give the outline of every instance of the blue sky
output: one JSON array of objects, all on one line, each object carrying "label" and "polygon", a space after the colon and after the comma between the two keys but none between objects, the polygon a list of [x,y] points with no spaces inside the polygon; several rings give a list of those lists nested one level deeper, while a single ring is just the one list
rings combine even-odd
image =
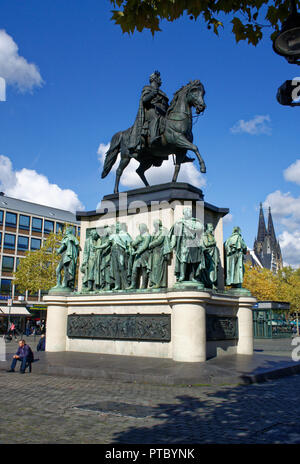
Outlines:
[{"label": "blue sky", "polygon": [[[52,201],[54,206],[70,209],[94,210],[104,194],[112,193],[114,172],[101,181],[101,154],[115,132],[132,126],[136,114],[141,90],[154,70],[159,69],[163,81],[162,88],[171,99],[176,90],[191,79],[200,79],[206,90],[205,100],[208,107],[194,127],[194,139],[206,163],[208,173],[199,177],[194,169],[185,175],[203,188],[206,201],[221,207],[229,207],[231,215],[224,229],[225,239],[235,224],[240,226],[247,244],[251,249],[257,229],[259,202],[272,207],[276,232],[280,236],[285,261],[294,265],[300,264],[300,235],[298,231],[300,222],[300,185],[299,108],[282,107],[275,98],[278,87],[286,80],[300,75],[300,71],[273,52],[270,39],[266,37],[256,48],[245,43],[236,44],[228,18],[219,37],[208,31],[201,20],[196,22],[183,18],[171,24],[164,22],[160,33],[153,38],[148,31],[127,36],[111,20],[111,6],[109,0],[27,0],[0,1],[0,76],[5,76],[7,83],[6,101],[0,103],[0,188],[10,195],[43,203]],[[129,167],[121,191],[141,185],[133,169]],[[149,179],[160,179],[155,168],[149,173]]]}]

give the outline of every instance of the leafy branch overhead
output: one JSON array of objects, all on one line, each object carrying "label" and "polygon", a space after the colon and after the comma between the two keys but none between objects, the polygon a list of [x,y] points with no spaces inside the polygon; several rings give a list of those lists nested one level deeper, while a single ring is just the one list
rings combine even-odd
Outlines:
[{"label": "leafy branch overhead", "polygon": [[[282,23],[288,16],[290,12],[290,0],[245,0],[241,1],[233,0],[109,0],[114,8],[112,18],[121,28],[124,33],[134,33],[136,30],[140,32],[145,29],[149,29],[153,35],[160,30],[162,20],[166,20],[172,22],[184,15],[188,15],[191,20],[202,20],[208,29],[211,29],[214,33],[218,35],[220,27],[223,27],[222,18],[226,15],[231,16],[232,30],[237,42],[241,40],[247,40],[249,44],[256,45],[262,39],[265,29],[273,40],[275,34],[279,31]],[[300,1],[297,0],[297,6],[299,7]]]}]

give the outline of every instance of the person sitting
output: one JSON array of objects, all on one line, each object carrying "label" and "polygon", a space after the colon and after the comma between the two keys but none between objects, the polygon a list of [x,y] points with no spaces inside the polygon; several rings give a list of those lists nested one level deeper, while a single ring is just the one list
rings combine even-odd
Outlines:
[{"label": "person sitting", "polygon": [[30,347],[25,342],[25,340],[20,340],[19,343],[19,347],[16,353],[13,357],[13,359],[10,370],[7,372],[15,372],[15,368],[18,360],[19,361],[21,362],[20,373],[24,374],[27,364],[29,364],[29,369],[31,373],[31,363],[33,362],[34,358],[33,353]]}]

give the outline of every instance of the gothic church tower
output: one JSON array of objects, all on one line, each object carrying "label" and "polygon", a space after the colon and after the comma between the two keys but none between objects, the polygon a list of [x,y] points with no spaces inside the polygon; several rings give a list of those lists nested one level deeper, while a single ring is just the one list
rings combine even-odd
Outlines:
[{"label": "gothic church tower", "polygon": [[268,219],[268,223],[267,227],[266,227],[262,203],[260,203],[259,221],[258,226],[258,231],[257,236],[255,240],[253,250],[256,256],[259,260],[263,267],[271,270],[276,273],[280,269],[282,269],[283,265],[281,250],[278,240],[277,241],[271,213],[271,209],[269,206]]}]

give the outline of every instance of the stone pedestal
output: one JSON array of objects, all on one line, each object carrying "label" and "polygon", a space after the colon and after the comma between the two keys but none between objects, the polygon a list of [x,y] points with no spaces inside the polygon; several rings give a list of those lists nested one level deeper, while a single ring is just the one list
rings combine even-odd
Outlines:
[{"label": "stone pedestal", "polygon": [[53,351],[66,351],[66,341],[67,325],[68,307],[67,302],[65,296],[60,296],[50,295],[47,304],[48,308],[47,315],[47,335],[46,339],[47,343],[47,350],[52,352]]},{"label": "stone pedestal", "polygon": [[[81,275],[79,271],[79,293],[59,295],[54,291],[43,299],[48,306],[46,351],[70,351],[133,356],[168,358],[181,362],[204,362],[211,357],[237,353],[242,354],[253,354],[252,307],[256,300],[246,295],[233,292],[224,292],[223,255],[223,235],[222,218],[230,211],[225,208],[219,208],[204,202],[202,191],[188,184],[182,183],[172,183],[134,190],[117,195],[106,195],[96,211],[78,213],[76,218],[81,220],[81,249],[84,250],[84,243],[91,230],[98,229],[115,224],[119,222],[125,224],[127,230],[133,239],[139,234],[138,227],[143,222],[152,234],[154,220],[160,219],[164,227],[169,230],[174,224],[183,217],[183,208],[192,207],[192,215],[204,224],[213,223],[215,230],[215,236],[221,259],[219,270],[218,291],[208,290],[196,282],[176,283],[174,274],[175,256],[168,264],[168,288],[154,290],[110,291],[95,293],[81,293]],[[82,250],[78,264],[82,264]]]},{"label": "stone pedestal", "polygon": [[120,355],[169,358],[180,362],[202,362],[211,357],[229,354],[253,354],[252,307],[256,300],[249,297],[231,296],[225,293],[215,293],[211,291],[176,291],[169,289],[163,292],[108,292],[96,295],[61,296],[49,295],[43,298],[48,307],[46,351],[70,351]]},{"label": "stone pedestal", "polygon": [[200,292],[193,295],[189,292],[184,292],[185,298],[181,294],[175,294],[168,299],[172,309],[172,357],[174,361],[191,362],[202,362],[206,360],[206,302],[210,297],[209,293]]}]

